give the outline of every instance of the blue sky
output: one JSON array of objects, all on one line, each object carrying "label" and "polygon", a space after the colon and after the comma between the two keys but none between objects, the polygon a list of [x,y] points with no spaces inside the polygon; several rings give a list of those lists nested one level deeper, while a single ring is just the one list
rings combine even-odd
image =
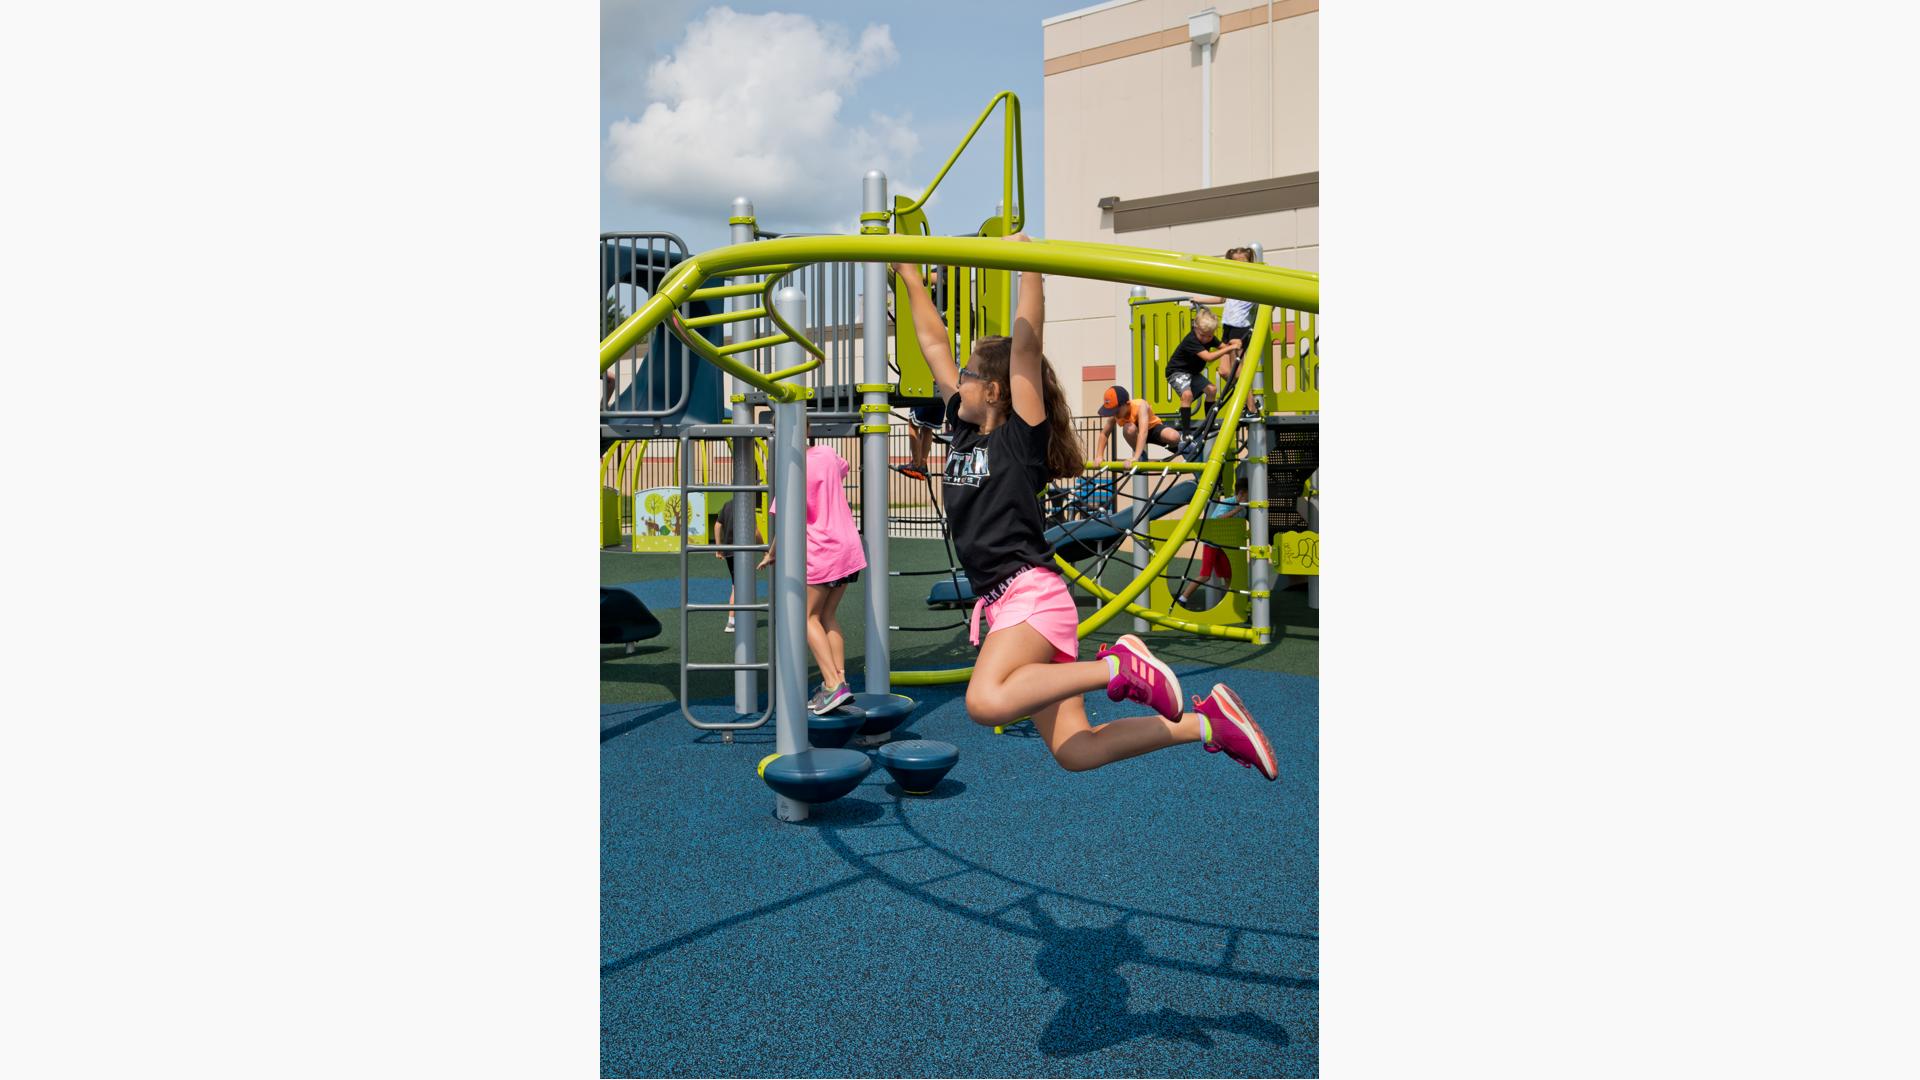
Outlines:
[{"label": "blue sky", "polygon": [[[752,197],[763,229],[802,231],[852,231],[857,221],[860,176],[869,166],[884,168],[897,194],[905,180],[916,192],[930,180],[993,94],[1010,89],[1021,98],[1029,232],[1043,232],[1041,20],[1085,3],[1039,4],[1001,0],[939,3],[832,0],[782,4],[738,0],[724,5],[673,0],[602,0],[601,217],[603,231],[662,228],[682,235],[696,251],[727,243],[726,212],[734,195]],[[975,228],[999,200],[1001,127],[995,114],[928,206],[935,233],[961,233]]]}]

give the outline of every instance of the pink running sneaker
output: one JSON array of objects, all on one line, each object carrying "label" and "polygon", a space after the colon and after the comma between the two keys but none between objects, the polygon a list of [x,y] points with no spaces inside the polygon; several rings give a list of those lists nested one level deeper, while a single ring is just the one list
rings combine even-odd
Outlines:
[{"label": "pink running sneaker", "polygon": [[1224,751],[1229,757],[1247,767],[1256,767],[1268,781],[1277,780],[1277,770],[1271,745],[1236,693],[1224,684],[1215,684],[1206,699],[1194,698],[1194,709],[1207,719],[1207,731],[1203,744],[1206,751],[1211,753]]},{"label": "pink running sneaker", "polygon": [[1148,705],[1170,721],[1178,722],[1182,716],[1180,683],[1171,669],[1152,655],[1144,643],[1136,636],[1129,634],[1120,637],[1114,645],[1102,647],[1098,652],[1099,659],[1116,656],[1118,671],[1111,678],[1107,692],[1110,699],[1116,701],[1131,700]]}]

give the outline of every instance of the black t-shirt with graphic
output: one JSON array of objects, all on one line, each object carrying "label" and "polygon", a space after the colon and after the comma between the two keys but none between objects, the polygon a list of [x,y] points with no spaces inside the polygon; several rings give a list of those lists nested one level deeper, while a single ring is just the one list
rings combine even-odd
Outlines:
[{"label": "black t-shirt with graphic", "polygon": [[1190,331],[1179,343],[1167,361],[1166,369],[1167,373],[1184,372],[1192,374],[1204,371],[1207,362],[1201,358],[1200,354],[1205,351],[1210,351],[1220,348],[1222,343],[1217,334],[1210,342],[1202,343],[1194,332]]},{"label": "black t-shirt with graphic", "polygon": [[983,435],[978,426],[960,419],[958,393],[949,398],[947,418],[952,441],[947,453],[942,491],[956,552],[976,596],[984,595],[1025,567],[1051,565],[1039,493],[1048,481],[1045,464],[1049,429],[1027,424],[1014,409],[996,429]]}]

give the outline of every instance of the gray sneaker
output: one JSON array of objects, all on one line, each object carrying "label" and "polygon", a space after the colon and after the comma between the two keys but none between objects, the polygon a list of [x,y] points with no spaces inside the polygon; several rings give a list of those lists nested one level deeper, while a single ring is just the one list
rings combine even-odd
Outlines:
[{"label": "gray sneaker", "polygon": [[819,704],[811,709],[815,715],[824,715],[852,698],[852,694],[844,682],[830,690],[823,688]]},{"label": "gray sneaker", "polygon": [[809,698],[806,704],[807,711],[818,715],[821,711],[820,706],[829,688],[823,682]]}]

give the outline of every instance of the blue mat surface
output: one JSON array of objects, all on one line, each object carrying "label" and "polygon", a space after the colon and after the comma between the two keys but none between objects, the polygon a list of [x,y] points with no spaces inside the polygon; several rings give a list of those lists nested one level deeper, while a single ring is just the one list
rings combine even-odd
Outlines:
[{"label": "blue mat surface", "polygon": [[[666,580],[645,580],[622,582],[612,586],[632,591],[652,612],[677,609],[681,606],[680,583],[677,576]],[[690,578],[687,589],[692,602],[696,604],[726,604],[731,586],[728,580],[716,577]],[[760,587],[763,591],[757,599],[743,602],[762,602],[766,599],[763,582]]]},{"label": "blue mat surface", "polygon": [[[1226,674],[1263,723],[1282,766],[1276,783],[1196,746],[1181,746],[1078,775],[1059,769],[1028,724],[998,736],[964,717],[960,687],[913,689],[922,706],[896,737],[942,739],[960,748],[960,763],[929,797],[906,797],[879,766],[848,798],[817,808],[807,823],[781,824],[754,764],[773,749],[772,727],[738,734],[732,746],[683,722],[677,703],[603,707],[602,1072],[608,1076],[1312,1076],[1317,1074],[1317,679],[1272,672]],[[1094,693],[1085,700],[1095,723],[1138,712]],[[1193,673],[1187,691],[1202,694],[1220,674]],[[715,701],[695,714],[731,719],[728,704]]]}]

